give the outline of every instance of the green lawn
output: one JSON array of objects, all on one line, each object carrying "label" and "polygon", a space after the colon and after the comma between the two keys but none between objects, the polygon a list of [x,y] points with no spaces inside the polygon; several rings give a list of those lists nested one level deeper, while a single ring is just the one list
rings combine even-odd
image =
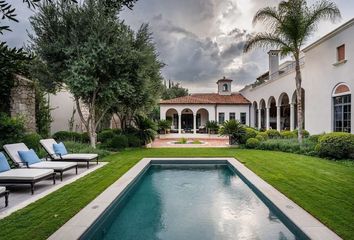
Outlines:
[{"label": "green lawn", "polygon": [[110,163],[98,170],[34,203],[23,209],[0,221],[1,234],[0,239],[45,239],[62,225],[135,164],[143,157],[180,157],[199,156],[210,157],[214,156],[223,157],[236,157],[250,169],[315,216],[345,239],[354,239],[354,164],[334,162],[312,157],[286,153],[250,150],[236,149],[207,149],[151,149],[129,150],[106,158]]}]

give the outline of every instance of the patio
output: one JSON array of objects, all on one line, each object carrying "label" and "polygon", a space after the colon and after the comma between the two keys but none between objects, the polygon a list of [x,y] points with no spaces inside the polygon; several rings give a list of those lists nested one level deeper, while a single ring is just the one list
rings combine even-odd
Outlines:
[{"label": "patio", "polygon": [[51,179],[46,180],[39,182],[35,185],[35,191],[33,195],[31,195],[29,185],[8,185],[6,190],[10,190],[9,203],[8,207],[5,207],[5,202],[0,198],[0,219],[1,219],[20,209],[21,209],[34,202],[59,189],[77,180],[102,167],[107,163],[101,161],[97,166],[96,163],[91,163],[89,169],[86,168],[86,163],[84,164],[79,163],[78,174],[75,174],[75,169],[65,172],[63,176],[63,181],[61,181],[59,176],[57,173],[56,179],[56,183],[54,186]]}]

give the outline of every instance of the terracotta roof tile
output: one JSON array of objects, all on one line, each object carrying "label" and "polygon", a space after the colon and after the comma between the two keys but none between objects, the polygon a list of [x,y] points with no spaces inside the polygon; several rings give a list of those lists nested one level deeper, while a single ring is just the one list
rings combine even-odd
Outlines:
[{"label": "terracotta roof tile", "polygon": [[241,94],[239,93],[233,93],[230,95],[220,95],[216,93],[209,93],[207,94],[194,94],[187,96],[172,99],[168,100],[162,100],[161,99],[160,104],[227,104],[246,105],[251,103]]}]

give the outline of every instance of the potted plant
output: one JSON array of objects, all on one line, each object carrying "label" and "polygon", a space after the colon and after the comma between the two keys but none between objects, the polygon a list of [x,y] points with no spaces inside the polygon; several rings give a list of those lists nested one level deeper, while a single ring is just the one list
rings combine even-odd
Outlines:
[{"label": "potted plant", "polygon": [[172,122],[171,124],[171,121],[167,120],[160,120],[158,123],[158,127],[160,134],[165,134],[170,130]]},{"label": "potted plant", "polygon": [[220,135],[225,136],[229,136],[229,144],[232,145],[238,144],[242,143],[242,140],[246,134],[246,130],[244,126],[237,120],[232,120],[224,122],[219,131]]},{"label": "potted plant", "polygon": [[209,121],[206,123],[206,127],[209,134],[217,134],[219,129],[219,126],[217,122],[215,121]]}]

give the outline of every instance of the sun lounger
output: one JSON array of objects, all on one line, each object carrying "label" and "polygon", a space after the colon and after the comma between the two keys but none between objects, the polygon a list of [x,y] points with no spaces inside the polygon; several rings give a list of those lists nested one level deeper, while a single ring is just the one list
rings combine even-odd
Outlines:
[{"label": "sun lounger", "polygon": [[86,162],[87,164],[87,168],[89,168],[89,162],[92,161],[96,161],[98,165],[98,155],[96,154],[81,153],[77,154],[67,154],[63,155],[59,154],[56,154],[53,145],[58,143],[53,139],[43,139],[39,141],[41,142],[40,143],[45,150],[48,154],[49,158],[53,161],[67,161]]},{"label": "sun lounger", "polygon": [[53,180],[53,184],[55,184],[55,174],[56,174],[53,169],[24,169],[26,168],[11,169],[4,154],[0,152],[0,184],[29,184],[31,187],[31,192],[33,195],[34,191],[34,187],[35,183],[48,179],[52,179]]},{"label": "sun lounger", "polygon": [[9,191],[5,189],[7,188],[4,187],[0,187],[0,197],[5,197],[5,207],[9,206],[8,205],[8,201]]},{"label": "sun lounger", "polygon": [[10,158],[13,161],[16,166],[20,167],[24,167],[38,169],[53,169],[55,173],[56,172],[60,174],[61,182],[63,179],[63,173],[68,170],[75,169],[77,175],[78,171],[78,164],[75,162],[63,162],[55,161],[57,162],[49,161],[38,161],[34,163],[30,164],[22,159],[21,158],[19,154],[19,151],[29,151],[28,147],[23,143],[17,143],[15,144],[8,144],[3,146],[3,147]]}]

